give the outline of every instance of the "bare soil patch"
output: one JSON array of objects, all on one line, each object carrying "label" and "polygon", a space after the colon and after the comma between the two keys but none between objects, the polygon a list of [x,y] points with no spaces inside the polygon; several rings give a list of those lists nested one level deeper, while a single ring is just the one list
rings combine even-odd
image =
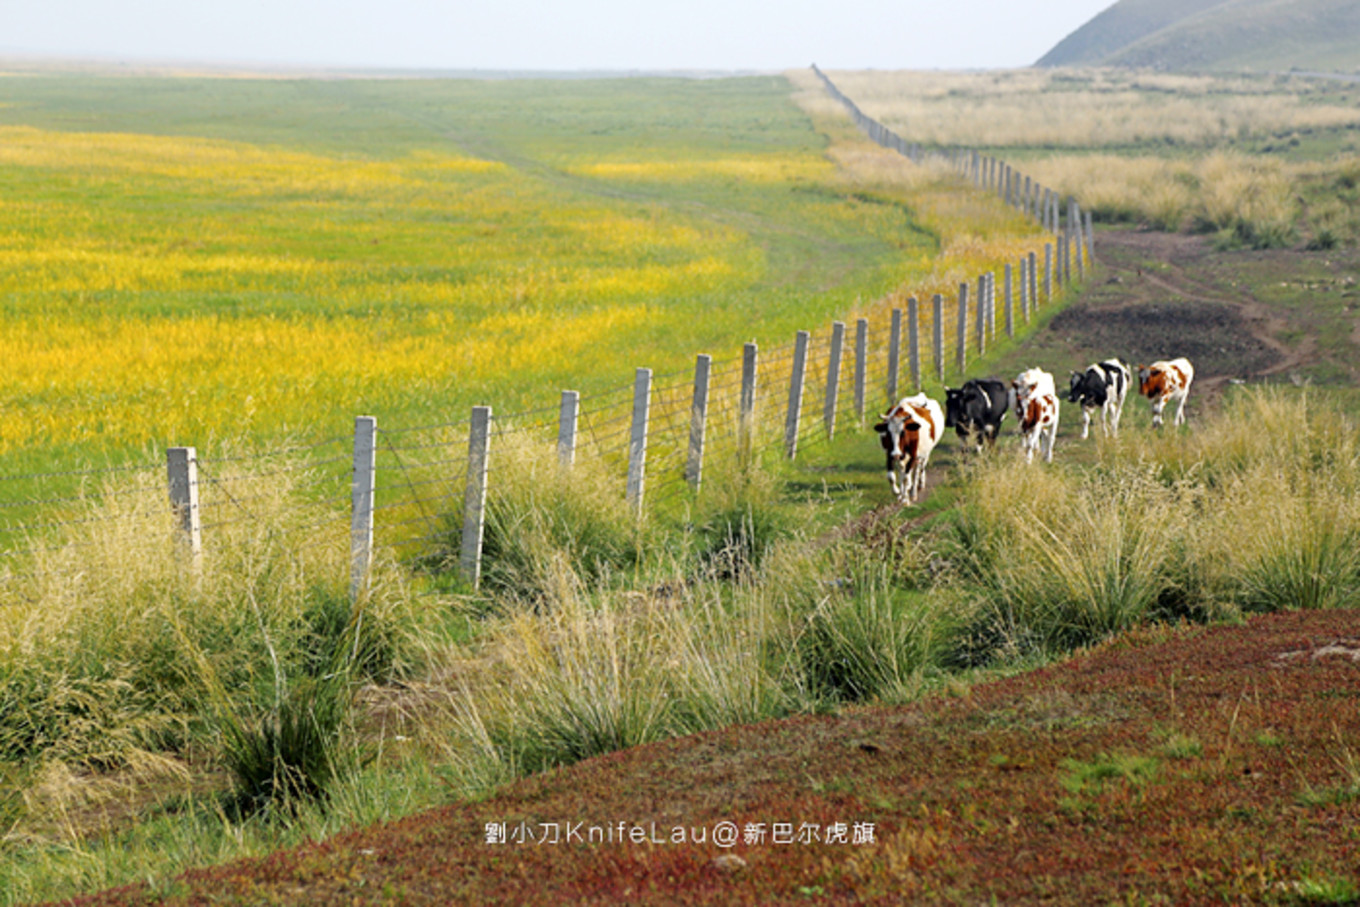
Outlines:
[{"label": "bare soil patch", "polygon": [[1287,326],[1284,317],[1258,298],[1249,283],[1222,278],[1234,257],[1272,258],[1286,272],[1313,255],[1299,252],[1237,253],[1214,252],[1204,237],[1136,231],[1103,232],[1097,239],[1103,278],[1085,291],[1078,301],[1051,321],[1048,330],[1062,337],[1067,346],[1091,351],[1093,360],[1117,355],[1132,365],[1183,356],[1196,366],[1196,378],[1191,407],[1215,396],[1229,380],[1255,381],[1295,369],[1312,358],[1317,340],[1306,335],[1289,344],[1280,339]]}]

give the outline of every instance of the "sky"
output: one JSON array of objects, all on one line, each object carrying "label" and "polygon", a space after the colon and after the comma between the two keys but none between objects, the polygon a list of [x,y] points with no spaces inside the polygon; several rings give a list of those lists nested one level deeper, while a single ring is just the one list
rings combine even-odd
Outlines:
[{"label": "sky", "polygon": [[1009,68],[1027,65],[1115,0],[681,0],[263,0],[0,0],[0,55],[110,61],[455,70],[779,70],[816,64],[831,69],[954,69]]}]

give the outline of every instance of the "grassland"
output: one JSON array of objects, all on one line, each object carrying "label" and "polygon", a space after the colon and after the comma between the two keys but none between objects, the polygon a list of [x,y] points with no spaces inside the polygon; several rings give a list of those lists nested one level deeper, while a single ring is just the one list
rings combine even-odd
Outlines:
[{"label": "grassland", "polygon": [[[752,641],[722,633],[724,587],[745,581],[777,537],[829,528],[863,506],[856,491],[829,507],[821,476],[787,499],[753,462],[715,464],[705,496],[639,521],[598,462],[581,462],[568,485],[552,474],[542,436],[500,429],[486,594],[441,596],[384,552],[364,598],[347,600],[343,435],[356,411],[374,412],[389,430],[449,421],[471,402],[492,399],[499,412],[555,405],[558,387],[611,390],[638,364],[687,369],[695,350],[779,343],[834,316],[883,314],[906,293],[947,292],[1045,241],[1031,223],[941,171],[915,167],[791,102],[784,79],[592,83],[257,82],[46,77],[15,79],[12,105],[0,109],[6,226],[3,353],[9,360],[3,457],[8,515],[53,505],[20,540],[1,587],[0,721],[7,789],[0,816],[9,833],[0,885],[10,902],[49,897],[255,852],[421,807],[563,758],[557,744],[513,717],[481,735],[511,749],[489,756],[478,740],[394,731],[412,705],[399,692],[428,685],[437,699],[493,648],[512,662],[541,648],[543,598],[622,648],[589,653],[568,696],[585,707],[599,694],[596,656],[637,663],[615,679],[627,713],[638,676],[658,677],[643,639],[668,638],[693,669],[672,691],[695,705],[683,714],[623,716],[575,746],[578,754],[808,706],[815,700],[768,682],[743,692],[712,665],[740,665]],[[715,576],[707,633],[613,617],[572,590],[615,593],[694,571]],[[188,569],[164,503],[159,446],[190,441],[200,445],[209,520],[202,569]],[[416,566],[439,568],[441,514],[421,514],[437,528]],[[91,461],[134,468],[79,476],[46,476]],[[440,434],[428,447],[445,452],[463,441]],[[762,373],[777,396],[777,370]]]},{"label": "grassland", "polygon": [[[1228,809],[1236,841],[1301,828],[1289,804],[1296,790],[1329,818],[1354,802],[1350,738],[1326,736],[1326,711],[1288,725],[1318,762],[1250,803],[1222,796],[1244,752],[1279,781],[1292,767],[1277,724],[1239,725],[1237,714],[1147,709],[1144,692],[1167,678],[1148,669],[1110,714],[1034,692],[1057,676],[1072,697],[1091,695],[1090,676],[1132,676],[1112,637],[1132,630],[1135,646],[1178,640],[1157,659],[1205,664],[1204,702],[1240,701],[1242,659],[1192,647],[1197,629],[1140,631],[1149,621],[1195,624],[1296,607],[1354,607],[1359,589],[1356,427],[1347,405],[1290,387],[1240,391],[1219,412],[1196,397],[1190,430],[1155,435],[1131,412],[1118,442],[1061,440],[1058,463],[1017,475],[1005,443],[995,460],[965,466],[951,440],[935,457],[933,493],[921,509],[863,515],[887,500],[880,447],[851,430],[809,448],[793,467],[766,455],[726,460],[682,506],[634,514],[604,463],[585,460],[564,480],[543,437],[507,433],[487,527],[490,564],[481,594],[435,595],[387,560],[356,608],[346,598],[345,545],[297,545],[296,495],[309,469],[280,455],[248,502],[252,517],[211,538],[200,575],[186,570],[170,524],[110,518],[159,487],[159,478],[116,477],[105,493],[92,492],[25,596],[6,600],[3,698],[10,787],[0,817],[9,826],[0,887],[13,902],[149,879],[105,901],[212,896],[483,900],[514,889],[503,859],[483,874],[475,853],[448,846],[452,836],[482,842],[482,818],[513,802],[508,818],[526,815],[539,784],[595,794],[594,773],[638,756],[611,755],[568,775],[562,766],[679,735],[794,715],[791,725],[719,732],[685,751],[751,814],[809,803],[808,822],[861,812],[891,834],[873,859],[771,861],[727,886],[702,848],[620,862],[594,851],[513,856],[537,891],[561,883],[563,897],[619,898],[634,883],[668,896],[727,898],[1001,896],[1009,892],[1110,891],[1106,863],[1061,850],[1052,862],[1018,860],[994,889],[973,884],[1018,841],[1086,840],[1110,824],[1139,833],[1171,816],[1203,843],[1183,865],[1196,898],[1348,891],[1340,822],[1237,862],[1215,845]],[[601,206],[641,202],[734,232],[794,264],[821,248],[811,227],[792,236],[767,208],[730,205],[794,180],[796,197],[910,221],[882,295],[851,302],[846,282],[825,290],[851,313],[881,311],[893,290],[922,293],[1019,254],[1034,237],[993,199],[904,164],[861,140],[795,75],[796,121],[819,138],[830,180],[807,187],[796,157],[725,153],[663,160],[636,146],[590,154],[591,134],[555,147],[529,134],[459,132],[463,149],[541,180],[545,194],[599,185]],[[540,774],[482,807],[453,806],[455,831],[415,818],[386,838],[347,838],[218,874],[173,881],[180,869],[254,855],[453,801],[479,800],[529,772]],[[1056,370],[1110,354],[1110,340],[1075,345],[1052,306],[1025,340],[1002,344],[971,375],[1040,361]],[[711,796],[672,788],[691,776],[652,768],[599,782],[600,801],[705,819]],[[1297,308],[1286,346],[1327,325],[1326,353],[1306,373],[1344,384],[1346,298],[1269,291]],[[1254,256],[1253,293],[1305,269],[1282,252],[1212,253],[1215,283],[1195,296],[1231,294],[1234,256]],[[948,792],[926,802],[865,768],[887,750],[886,772],[928,780],[933,759],[961,768]],[[973,682],[1047,663],[1086,645],[1103,648],[1097,658],[976,692],[982,712],[966,709]],[[1153,261],[1115,260],[1087,292],[1108,307],[1133,268],[1170,280]],[[928,725],[963,747],[914,749],[921,760],[897,759],[899,717],[917,735]],[[1340,615],[1267,624],[1256,644],[1346,621]],[[1129,892],[1165,895],[1168,877],[1134,861]],[[1322,701],[1347,662],[1290,687]],[[968,761],[981,730],[1001,726],[993,761]],[[958,693],[900,713],[860,707],[910,702],[938,689]],[[756,281],[792,307],[797,294],[766,269]],[[322,131],[301,153],[343,156]],[[364,861],[401,866],[413,854],[424,869],[387,874]],[[836,768],[803,735],[818,726]],[[260,135],[292,128],[262,116]],[[1348,257],[1322,269],[1334,277],[1350,268]],[[770,752],[745,742],[748,733],[771,740]],[[765,115],[736,120],[758,134]],[[586,351],[607,363],[608,340]],[[1127,846],[1111,834],[1100,854]]]}]

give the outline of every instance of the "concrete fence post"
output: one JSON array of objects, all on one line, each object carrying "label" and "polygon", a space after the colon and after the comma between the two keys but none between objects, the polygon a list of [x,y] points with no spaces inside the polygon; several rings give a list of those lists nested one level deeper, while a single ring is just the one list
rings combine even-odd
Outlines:
[{"label": "concrete fence post", "polygon": [[1053,281],[1054,247],[1052,243],[1045,243],[1044,280],[1044,302],[1047,304],[1053,302]]},{"label": "concrete fence post", "polygon": [[965,282],[960,285],[958,303],[956,349],[956,369],[961,377],[966,369],[966,343],[967,337],[969,284]]},{"label": "concrete fence post", "polygon": [[997,304],[996,277],[995,272],[990,271],[986,272],[987,284],[987,332],[989,341],[994,340],[996,335],[996,314]]},{"label": "concrete fence post", "polygon": [[986,335],[988,296],[988,282],[986,273],[978,277],[978,289],[976,303],[976,314],[975,318],[976,330],[976,344],[979,357],[986,355]]},{"label": "concrete fence post", "polygon": [[1019,258],[1018,277],[1018,293],[1019,307],[1021,318],[1026,325],[1029,323],[1029,279],[1028,272],[1029,264],[1027,256],[1023,255]]},{"label": "concrete fence post", "polygon": [[791,460],[796,457],[805,377],[810,336],[807,331],[798,331],[796,337],[794,356],[791,372],[785,430],[785,449],[787,457]]},{"label": "concrete fence post", "polygon": [[703,465],[711,369],[711,355],[699,354],[696,359],[690,426],[688,455],[686,469],[686,478],[690,485],[697,489],[701,485]]},{"label": "concrete fence post", "polygon": [[[919,391],[921,386],[921,365],[919,319],[919,302],[915,296],[909,298],[907,315],[908,325],[908,359],[911,378],[911,386],[914,391]],[[899,395],[894,393],[890,402],[895,402]]]},{"label": "concrete fence post", "polygon": [[202,551],[202,534],[196,449],[192,447],[176,447],[167,449],[167,471],[169,498],[184,543],[190,555],[193,572],[198,573],[201,567]]},{"label": "concrete fence post", "polygon": [[868,321],[864,318],[858,318],[856,325],[856,357],[854,378],[855,390],[855,412],[861,428],[865,418],[868,344]]},{"label": "concrete fence post", "polygon": [[1095,242],[1093,226],[1093,218],[1092,211],[1085,211],[1085,227],[1086,247],[1085,252],[1089,262],[1093,267],[1095,262],[1094,255]]},{"label": "concrete fence post", "polygon": [[933,314],[932,326],[933,330],[932,344],[933,362],[935,368],[937,380],[943,381],[945,372],[944,357],[944,314],[943,295],[934,293],[932,300]]},{"label": "concrete fence post", "polygon": [[[895,402],[898,398],[900,366],[900,351],[902,339],[902,323],[903,313],[901,309],[896,308],[892,309],[888,353],[886,391],[890,403]],[[914,311],[915,299],[911,298],[908,302],[908,307]]]},{"label": "concrete fence post", "polygon": [[461,570],[475,589],[480,585],[489,471],[489,445],[492,410],[490,406],[473,406],[469,428],[467,482],[465,495],[460,557]]},{"label": "concrete fence post", "polygon": [[[1029,296],[1030,306],[1036,313],[1038,309],[1038,288],[1037,265],[1037,253],[1031,250],[1028,254],[1028,274]],[[1026,317],[1028,320],[1028,313]]]},{"label": "concrete fence post", "polygon": [[1013,286],[1013,267],[1011,263],[1006,263],[1004,271],[1004,320],[1006,336],[1010,338],[1014,338],[1014,309]]},{"label": "concrete fence post", "polygon": [[757,343],[744,343],[742,367],[742,379],[739,403],[738,441],[739,455],[743,461],[750,455],[754,430],[758,364],[758,350]]},{"label": "concrete fence post", "polygon": [[359,598],[367,584],[372,561],[374,526],[374,502],[376,487],[376,418],[367,416],[356,417],[353,452],[351,534],[350,556],[351,576],[349,593],[352,601]]},{"label": "concrete fence post", "polygon": [[1077,203],[1073,199],[1070,209],[1070,221],[1071,227],[1070,232],[1073,240],[1074,248],[1073,256],[1075,260],[1077,277],[1078,281],[1084,281],[1085,277],[1084,242],[1084,232],[1081,211]]},{"label": "concrete fence post", "polygon": [[1071,235],[1070,224],[1065,226],[1061,233],[1060,244],[1060,280],[1064,289],[1070,285],[1071,281]]},{"label": "concrete fence post", "polygon": [[824,404],[824,424],[828,439],[834,437],[838,403],[839,383],[844,343],[845,325],[842,321],[833,322],[826,382],[826,390]]},{"label": "concrete fence post", "polygon": [[642,512],[645,483],[647,442],[652,372],[650,368],[637,368],[635,374],[632,416],[630,435],[626,499],[638,514]]},{"label": "concrete fence post", "polygon": [[559,415],[558,446],[558,460],[562,467],[569,468],[574,465],[577,443],[580,397],[579,392],[572,390],[563,390],[561,396]]}]

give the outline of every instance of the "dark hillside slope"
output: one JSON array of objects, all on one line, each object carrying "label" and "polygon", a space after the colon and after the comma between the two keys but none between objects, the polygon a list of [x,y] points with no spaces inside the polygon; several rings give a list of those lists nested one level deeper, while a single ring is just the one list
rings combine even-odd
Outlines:
[{"label": "dark hillside slope", "polygon": [[1131,44],[1156,33],[1186,18],[1224,3],[1228,0],[1119,0],[1062,40],[1037,62],[1037,66],[1083,66],[1104,65],[1108,57],[1125,49]]},{"label": "dark hillside slope", "polygon": [[1291,69],[1348,71],[1360,68],[1360,5],[1352,0],[1121,0],[1064,39],[1039,61],[1038,65],[1122,66],[1172,71],[1237,70],[1280,71]]}]

